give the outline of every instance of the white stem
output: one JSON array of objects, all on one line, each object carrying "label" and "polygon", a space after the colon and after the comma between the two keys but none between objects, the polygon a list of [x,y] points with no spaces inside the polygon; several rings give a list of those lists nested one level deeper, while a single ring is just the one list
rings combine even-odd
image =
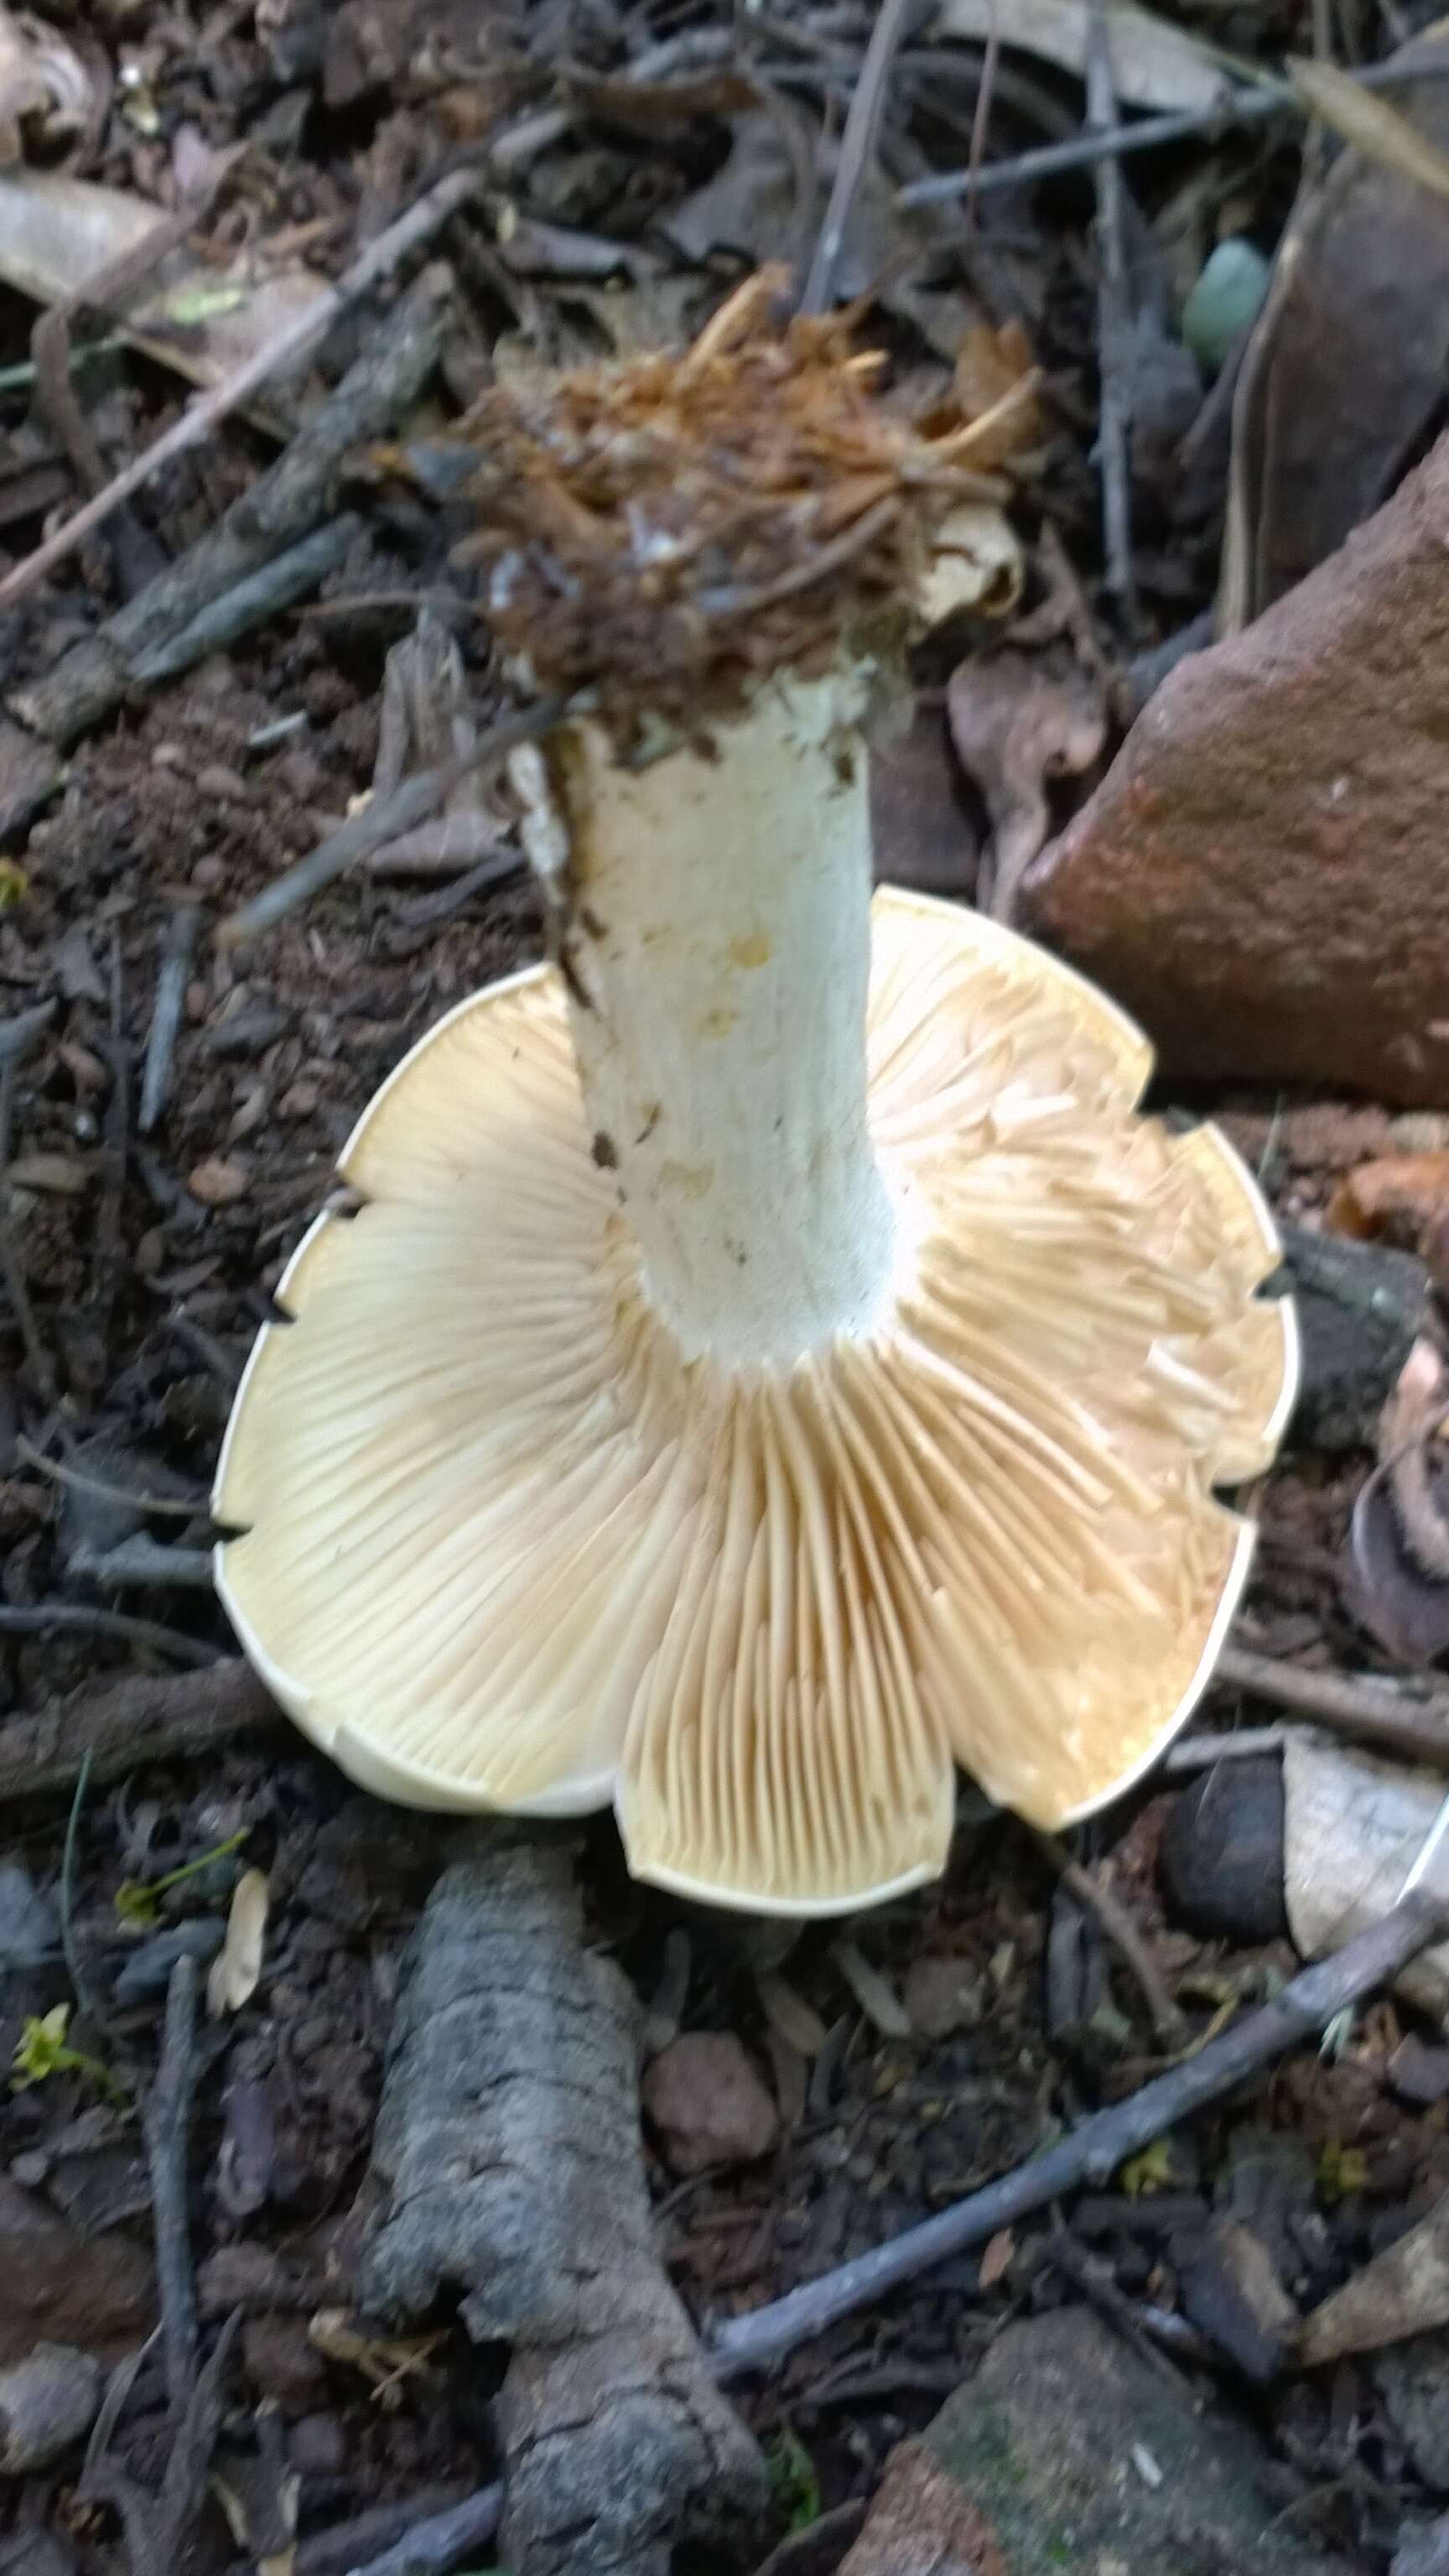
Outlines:
[{"label": "white stem", "polygon": [[617,1171],[624,1216],[641,1250],[645,1293],[690,1359],[706,1355],[727,1368],[777,1367],[877,1321],[890,1281],[895,1220],[867,1136],[865,1022],[870,953],[871,850],[860,676],[842,670],[820,681],[771,681],[737,720],[717,728],[715,757],[680,748],[642,767],[623,767],[598,728],[578,725],[559,737],[551,769],[570,832],[572,1027],[597,1159]]}]

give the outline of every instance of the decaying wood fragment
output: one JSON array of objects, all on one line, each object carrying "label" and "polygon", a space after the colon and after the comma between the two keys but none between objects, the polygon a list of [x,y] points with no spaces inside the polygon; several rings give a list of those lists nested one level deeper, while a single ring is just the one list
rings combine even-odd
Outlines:
[{"label": "decaying wood fragment", "polygon": [[501,2555],[517,2576],[668,2576],[674,2550],[688,2541],[746,2555],[759,2538],[767,2498],[764,2468],[752,2441],[714,2385],[656,2252],[640,2146],[637,2100],[640,2018],[632,1993],[614,1964],[585,1950],[571,1841],[534,1826],[468,1826],[423,1913],[400,1995],[372,2158],[392,2205],[364,2254],[359,2291],[369,2311],[395,2320],[421,2315],[447,2289],[462,2292],[462,2318],[475,2341],[507,2341],[514,2349],[498,2404],[508,2480]]}]

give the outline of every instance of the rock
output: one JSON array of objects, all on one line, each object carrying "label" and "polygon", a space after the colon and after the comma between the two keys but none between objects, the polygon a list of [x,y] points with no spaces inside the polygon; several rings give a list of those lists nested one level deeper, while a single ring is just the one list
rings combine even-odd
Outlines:
[{"label": "rock", "polygon": [[[1374,1755],[1305,1726],[1290,1728],[1282,1754],[1285,1809],[1284,1884],[1291,1937],[1303,1958],[1317,1959],[1342,1946],[1394,1904],[1442,1804],[1445,1782],[1435,1771]],[[1422,1953],[1394,1978],[1394,1988],[1449,2031],[1449,1941],[1439,1941]]]},{"label": "rock", "polygon": [[926,2038],[941,2039],[960,2029],[974,2027],[981,2018],[984,1997],[982,1976],[970,1961],[959,1957],[928,1957],[915,1958],[907,1972],[903,1989],[903,2003],[914,2030]]},{"label": "rock", "polygon": [[207,1207],[220,1208],[234,1204],[245,1196],[250,1184],[250,1172],[245,1165],[232,1158],[212,1156],[195,1165],[187,1175],[186,1186],[191,1196]]},{"label": "rock", "polygon": [[1434,2207],[1310,2314],[1299,2337],[1299,2358],[1306,2366],[1318,2366],[1348,2353],[1371,2351],[1449,2324],[1449,2196],[1447,2192]]},{"label": "rock", "polygon": [[1172,1800],[1162,1844],[1162,1873],[1174,1915],[1199,1935],[1257,1945],[1279,1938],[1287,1928],[1283,1889],[1284,1793],[1280,1763],[1272,1755],[1225,1762],[1206,1771]]},{"label": "rock", "polygon": [[892,2454],[861,2535],[840,2565],[839,2576],[1007,2576],[1007,2563],[986,2520],[961,2487],[923,2445],[913,2442],[900,2445]]},{"label": "rock", "polygon": [[35,1889],[27,1869],[17,1857],[8,1857],[0,1862],[0,1973],[10,1968],[35,1968],[57,1952],[59,1944],[58,1916],[53,1902]]},{"label": "rock", "polygon": [[42,2342],[23,2359],[0,2373],[0,2474],[18,2476],[48,2465],[89,2432],[100,2405],[104,2375],[100,2364],[90,2355],[66,2346]]},{"label": "rock", "polygon": [[1242,632],[1177,666],[1145,709],[1100,788],[1029,879],[1031,924],[1104,984],[1157,1038],[1170,1077],[1261,1079],[1354,1088],[1411,1107],[1449,1104],[1449,842],[1442,825],[1449,794],[1449,735],[1443,723],[1441,674],[1449,655],[1449,587],[1443,576],[1449,521],[1449,439],[1442,439],[1391,500],[1308,577]]},{"label": "rock", "polygon": [[1288,2348],[1300,2325],[1299,2311],[1283,2287],[1268,2248],[1254,2229],[1233,2218],[1216,2218],[1181,2271],[1178,2288],[1185,2316],[1255,2385],[1266,2385],[1278,2375]]},{"label": "rock", "polygon": [[1388,2576],[1449,2576],[1449,2514],[1431,2524],[1419,2526],[1403,2541],[1392,2562]]},{"label": "rock", "polygon": [[324,2358],[310,2341],[304,2317],[271,2311],[248,2318],[242,2330],[242,2350],[245,2369],[255,2388],[291,2413],[314,2408],[328,2386]]},{"label": "rock", "polygon": [[1449,2331],[1441,2330],[1418,2336],[1380,2351],[1373,2359],[1372,2373],[1386,2409],[1419,2477],[1436,2492],[1449,2494]]},{"label": "rock", "polygon": [[1449,2045],[1429,2045],[1412,2032],[1403,2038],[1395,2049],[1386,2069],[1386,2083],[1399,2100],[1413,2107],[1428,2107],[1449,2095]]},{"label": "rock", "polygon": [[951,2398],[924,2438],[933,2457],[984,2517],[999,2548],[1002,2576],[1056,2576],[1066,2567],[1094,2576],[1165,2576],[1191,2568],[1252,2569],[1255,2576],[1331,2576],[1331,2564],[1282,2523],[1281,2504],[1258,2494],[1263,2455],[1246,2427],[1221,2415],[1199,2414],[1191,2390],[1155,2370],[1087,2310],[1062,2310],[1009,2326],[992,2346],[977,2376]]},{"label": "rock", "polygon": [[687,2033],[672,2042],[650,2063],[643,2080],[643,2106],[658,2135],[665,2158],[675,2173],[687,2177],[712,2167],[748,2163],[768,2153],[776,2142],[779,2124],[775,2103],[740,2041],[730,2033]]},{"label": "rock", "polygon": [[1294,1297],[1301,1344],[1301,1383],[1288,1435],[1290,1446],[1336,1452],[1373,1446],[1378,1419],[1395,1386],[1412,1347],[1424,1331],[1430,1308],[1430,1279],[1425,1265],[1414,1256],[1379,1244],[1339,1239],[1290,1226],[1281,1229],[1286,1277]]},{"label": "rock", "polygon": [[147,2336],[155,2317],[151,2264],[132,2243],[112,2233],[84,2241],[37,2197],[0,2175],[0,2367],[24,2359],[39,2341],[62,2342],[109,2363],[134,2349]]}]

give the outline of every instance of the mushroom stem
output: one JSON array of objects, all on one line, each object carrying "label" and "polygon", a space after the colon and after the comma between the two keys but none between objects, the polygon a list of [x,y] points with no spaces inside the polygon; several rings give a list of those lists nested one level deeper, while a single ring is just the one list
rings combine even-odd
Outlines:
[{"label": "mushroom stem", "polygon": [[625,764],[600,726],[574,725],[555,738],[551,770],[570,836],[564,940],[573,1032],[596,1161],[617,1174],[623,1218],[640,1251],[643,1290],[685,1357],[736,1369],[787,1367],[842,1335],[868,1332],[885,1311],[893,1273],[898,1218],[876,1165],[868,1133],[865,1036],[872,876],[861,669],[842,663],[823,679],[778,676],[762,685],[742,714],[716,724],[711,750],[679,746],[648,762]]}]

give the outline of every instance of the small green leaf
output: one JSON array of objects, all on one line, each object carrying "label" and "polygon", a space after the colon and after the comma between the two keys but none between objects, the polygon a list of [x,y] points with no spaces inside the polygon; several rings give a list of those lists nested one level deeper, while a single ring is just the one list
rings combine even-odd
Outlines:
[{"label": "small green leaf", "polygon": [[63,2002],[43,2016],[26,2016],[12,2059],[11,2089],[18,2092],[45,2081],[55,2074],[74,2073],[85,2077],[117,2107],[129,2105],[125,2090],[101,2062],[69,2046],[67,2038],[71,2006]]},{"label": "small green leaf", "polygon": [[792,2429],[785,2427],[775,2436],[765,2453],[772,2494],[790,2532],[803,2530],[819,2519],[821,2508],[819,2485],[810,2455]]}]

